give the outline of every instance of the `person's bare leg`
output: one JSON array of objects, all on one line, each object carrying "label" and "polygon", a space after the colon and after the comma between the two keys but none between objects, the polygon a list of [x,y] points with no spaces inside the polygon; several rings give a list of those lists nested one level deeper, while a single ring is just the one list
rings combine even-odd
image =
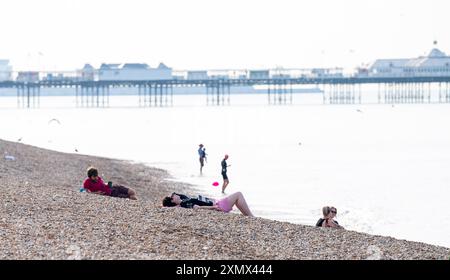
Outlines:
[{"label": "person's bare leg", "polygon": [[227,179],[225,179],[223,183],[222,190],[222,192],[223,194],[226,188],[229,183],[229,180]]},{"label": "person's bare leg", "polygon": [[254,216],[249,208],[247,203],[242,193],[241,192],[237,192],[233,194],[227,197],[227,198],[231,208],[232,207],[235,205],[240,210],[243,215],[252,217]]},{"label": "person's bare leg", "polygon": [[128,192],[129,198],[133,200],[137,200],[136,193],[133,189],[129,189]]}]

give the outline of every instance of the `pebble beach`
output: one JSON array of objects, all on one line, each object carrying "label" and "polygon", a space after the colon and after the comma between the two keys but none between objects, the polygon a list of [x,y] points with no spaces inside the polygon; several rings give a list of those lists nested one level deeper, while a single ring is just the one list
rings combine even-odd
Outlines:
[{"label": "pebble beach", "polygon": [[[216,211],[161,207],[162,198],[174,191],[191,195],[200,194],[194,186],[173,181],[167,171],[149,167],[139,163],[83,155],[62,153],[13,142],[0,140],[0,203],[0,259],[193,259],[223,259],[227,260],[242,259],[250,260],[287,259],[436,259],[449,260],[450,248],[351,231],[325,228],[281,222],[255,217],[246,217],[235,211],[228,214]],[[89,166],[96,166],[104,180],[130,187],[137,191],[138,201],[92,194],[79,191]]]}]

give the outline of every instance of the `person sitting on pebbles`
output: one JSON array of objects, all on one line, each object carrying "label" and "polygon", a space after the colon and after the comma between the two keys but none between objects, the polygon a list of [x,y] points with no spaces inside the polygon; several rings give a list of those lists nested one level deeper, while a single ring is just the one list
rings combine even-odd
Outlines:
[{"label": "person sitting on pebbles", "polygon": [[88,178],[86,178],[83,184],[84,188],[88,192],[96,194],[105,195],[114,197],[127,198],[134,200],[137,200],[136,193],[133,189],[129,188],[119,185],[112,185],[112,182],[108,182],[108,184],[105,184],[100,176],[98,176],[98,171],[95,167],[90,167],[87,171]]},{"label": "person sitting on pebbles", "polygon": [[240,210],[243,215],[252,217],[254,216],[249,208],[243,195],[240,191],[230,195],[219,200],[209,199],[202,196],[201,195],[196,198],[191,198],[181,194],[174,193],[170,196],[165,197],[162,202],[164,207],[179,207],[197,209],[201,209],[214,210],[221,211],[226,213],[230,212],[233,208],[234,205]]},{"label": "person sitting on pebbles", "polygon": [[323,216],[323,218],[320,218],[316,224],[317,227],[330,227],[335,228],[344,229],[343,227],[339,225],[337,221],[334,220],[337,214],[337,209],[334,207],[326,206],[322,208]]}]

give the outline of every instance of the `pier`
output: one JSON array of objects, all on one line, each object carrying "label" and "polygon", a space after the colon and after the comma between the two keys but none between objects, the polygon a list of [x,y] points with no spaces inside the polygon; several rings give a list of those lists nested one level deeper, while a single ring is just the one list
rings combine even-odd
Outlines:
[{"label": "pier", "polygon": [[17,107],[20,108],[36,108],[40,107],[40,93],[41,85],[39,84],[32,84],[20,83],[16,85],[17,95]]},{"label": "pier", "polygon": [[[379,104],[424,103],[450,103],[450,77],[401,77],[397,78],[359,77],[303,78],[287,78],[279,79],[275,78],[261,79],[217,79],[183,80],[178,79],[164,80],[134,81],[79,81],[75,80],[53,81],[19,82],[12,81],[0,82],[0,87],[15,89],[17,93],[17,108],[38,108],[40,104],[41,91],[45,88],[70,88],[75,90],[75,107],[93,107],[98,108],[109,107],[110,102],[111,90],[115,88],[136,88],[136,104],[140,107],[168,107],[173,106],[173,88],[196,87],[200,86],[205,88],[206,105],[216,106],[229,105],[231,101],[230,89],[237,86],[261,86],[266,88],[268,105],[288,105],[293,103],[293,87],[300,85],[307,85],[319,88],[322,95],[323,104],[362,104],[367,103],[363,96],[366,87],[370,85],[377,86],[376,99]],[[302,98],[300,93],[297,98]]]},{"label": "pier", "polygon": [[75,91],[76,107],[109,107],[110,86],[101,84],[95,84],[91,82],[85,82],[87,83],[82,83],[74,85]]},{"label": "pier", "polygon": [[158,107],[167,106],[173,106],[173,84],[168,82],[160,83],[142,82],[135,85],[131,84],[131,87],[138,87],[139,107],[151,107],[160,106]]},{"label": "pier", "polygon": [[271,105],[281,105],[292,104],[293,100],[293,91],[292,87],[293,85],[290,80],[284,79],[274,79],[272,80],[267,82],[267,86],[268,104]]},{"label": "pier", "polygon": [[206,104],[209,105],[229,105],[230,103],[230,93],[231,83],[227,82],[228,81],[221,79],[223,80],[217,80],[211,83],[203,83],[199,80],[199,85],[204,85],[206,88]]}]

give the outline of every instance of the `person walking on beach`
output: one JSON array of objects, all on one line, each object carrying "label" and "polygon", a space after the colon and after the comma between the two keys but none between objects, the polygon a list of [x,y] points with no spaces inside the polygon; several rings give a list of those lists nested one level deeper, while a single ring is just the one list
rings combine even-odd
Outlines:
[{"label": "person walking on beach", "polygon": [[234,205],[240,210],[243,215],[248,216],[254,217],[242,193],[240,191],[216,201],[216,200],[205,198],[202,198],[202,195],[197,198],[190,198],[184,195],[184,199],[178,194],[174,193],[170,196],[165,197],[162,203],[164,207],[179,207],[197,209],[214,210],[221,211],[226,213],[230,212],[233,208]]},{"label": "person walking on beach", "polygon": [[90,193],[111,196],[113,197],[128,198],[133,200],[137,200],[136,193],[133,189],[129,188],[119,185],[112,185],[112,182],[108,182],[108,184],[105,184],[100,176],[98,176],[98,171],[95,167],[90,167],[87,172],[88,179],[87,177],[83,184],[84,188]]},{"label": "person walking on beach", "polygon": [[199,147],[198,151],[200,164],[200,174],[202,174],[202,169],[204,165],[204,164],[206,161],[206,154],[205,149],[203,144],[200,144]]},{"label": "person walking on beach", "polygon": [[334,228],[345,229],[341,226],[340,226],[338,222],[334,220],[337,214],[337,209],[334,207],[326,206],[322,208],[323,216],[323,218],[320,218],[316,224],[317,227],[330,227]]},{"label": "person walking on beach", "polygon": [[225,192],[225,190],[229,183],[229,180],[227,174],[227,167],[228,167],[232,165],[227,165],[226,159],[227,160],[229,156],[226,154],[224,158],[221,163],[222,170],[221,172],[223,179],[222,193],[224,194]]}]

